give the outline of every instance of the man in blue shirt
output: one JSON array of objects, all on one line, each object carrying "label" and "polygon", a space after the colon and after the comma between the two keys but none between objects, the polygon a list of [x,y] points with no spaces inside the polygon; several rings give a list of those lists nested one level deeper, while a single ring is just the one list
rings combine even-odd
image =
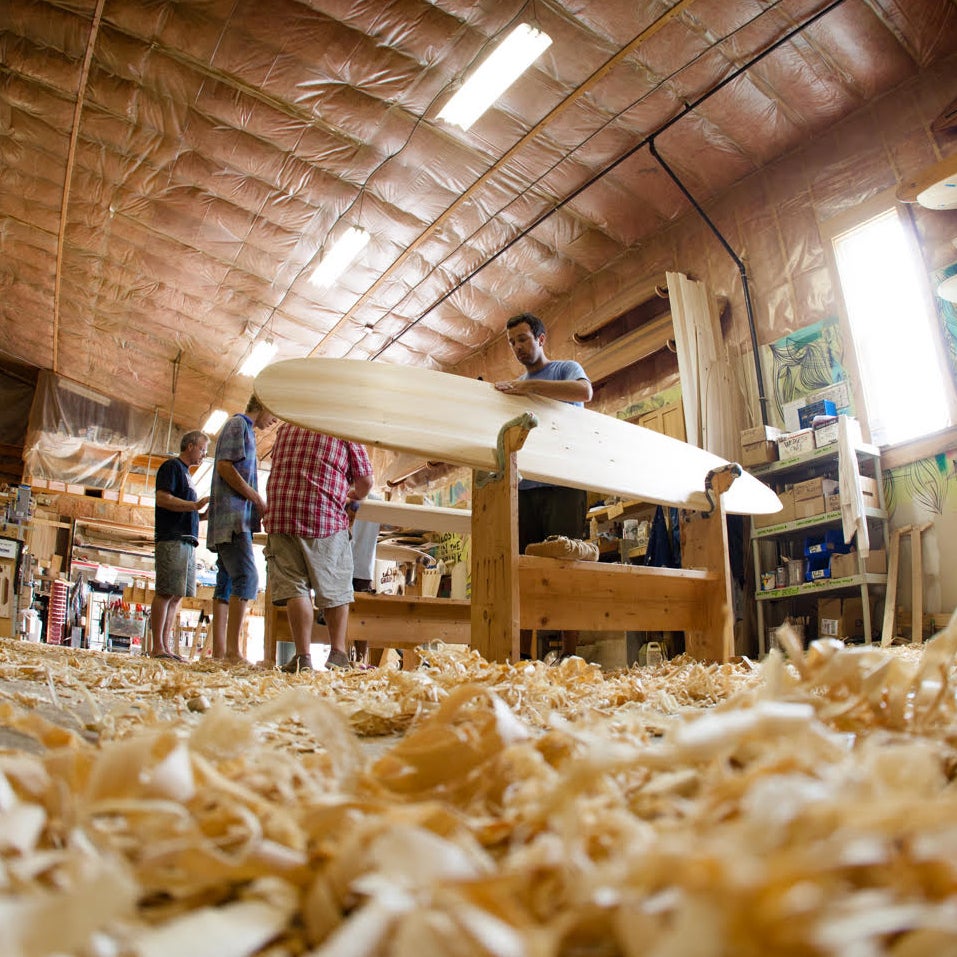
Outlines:
[{"label": "man in blue shirt", "polygon": [[[496,390],[515,395],[537,395],[581,406],[592,398],[592,386],[582,366],[575,360],[549,360],[544,349],[546,330],[542,319],[530,313],[523,313],[508,319],[506,326],[508,340],[514,355],[526,370],[519,378],[495,383]],[[523,479],[519,483],[519,550],[523,555],[527,544],[542,541],[550,535],[563,535],[573,539],[584,539],[586,529],[587,495],[585,491]],[[574,655],[577,649],[578,631],[563,631],[562,636],[562,656]],[[523,654],[530,654],[531,632],[522,631],[521,646]]]},{"label": "man in blue shirt", "polygon": [[156,488],[154,522],[155,556],[155,591],[150,613],[151,643],[150,656],[182,661],[172,650],[172,633],[181,598],[195,596],[195,549],[198,544],[198,530],[208,498],[198,499],[190,478],[190,469],[200,464],[205,457],[209,438],[200,430],[187,432],[182,438],[180,455],[163,463],[157,471],[155,481]]},{"label": "man in blue shirt", "polygon": [[216,589],[214,593],[213,658],[234,662],[244,662],[240,649],[240,638],[248,604],[257,597],[259,579],[253,552],[252,535],[260,529],[265,502],[258,490],[258,466],[255,429],[266,429],[277,420],[253,395],[244,412],[233,415],[223,426],[216,444],[207,530],[207,547],[218,553]]}]

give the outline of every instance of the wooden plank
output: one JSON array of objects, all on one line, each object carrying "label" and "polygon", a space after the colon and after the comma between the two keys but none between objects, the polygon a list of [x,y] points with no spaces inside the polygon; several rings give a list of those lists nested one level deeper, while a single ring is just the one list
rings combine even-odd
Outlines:
[{"label": "wooden plank", "polygon": [[[373,647],[412,646],[435,640],[468,645],[470,636],[470,606],[467,600],[414,597],[357,593],[350,611],[348,626],[348,640],[365,640]],[[276,661],[276,641],[292,641],[285,609],[274,605],[268,600],[265,611],[265,624],[264,661],[269,664]],[[328,629],[323,625],[313,625],[312,643],[329,643]]]},{"label": "wooden plank", "polygon": [[923,584],[922,561],[922,533],[931,526],[931,522],[918,526],[912,527],[910,532],[911,548],[912,615],[911,644],[921,644],[923,640]]},{"label": "wooden plank", "polygon": [[516,465],[517,452],[528,435],[527,428],[514,427],[503,430],[504,463],[501,472],[494,474],[473,472],[472,493],[473,529],[472,540],[471,644],[488,661],[520,661],[518,546],[518,473]]},{"label": "wooden plank", "polygon": [[901,536],[910,531],[911,526],[904,526],[891,531],[889,546],[887,586],[885,592],[885,605],[882,625],[881,642],[882,647],[888,646],[893,642],[898,584],[898,574]]},{"label": "wooden plank", "polygon": [[703,627],[706,623],[706,609],[701,599],[705,587],[713,583],[715,577],[702,569],[670,569],[592,562],[578,562],[522,555],[517,561],[521,598],[521,627],[525,629],[571,629],[603,631],[622,630],[680,630]]},{"label": "wooden plank", "polygon": [[366,499],[361,504],[356,514],[357,519],[405,528],[412,528],[433,531],[469,534],[471,530],[471,511],[467,509],[450,508],[426,505],[414,505],[409,503],[373,500]]},{"label": "wooden plank", "polygon": [[674,337],[674,329],[670,311],[650,320],[634,330],[625,334],[583,360],[582,365],[593,383],[598,383],[619,371],[645,358],[666,347],[668,341]]},{"label": "wooden plank", "polygon": [[689,512],[682,513],[680,520],[682,562],[687,566],[710,568],[716,579],[703,590],[700,597],[702,622],[686,630],[686,652],[698,660],[713,661],[728,661],[734,654],[733,613],[732,589],[728,559],[727,521],[723,506],[723,494],[734,479],[730,474],[726,473],[714,477],[717,505],[711,515]]}]

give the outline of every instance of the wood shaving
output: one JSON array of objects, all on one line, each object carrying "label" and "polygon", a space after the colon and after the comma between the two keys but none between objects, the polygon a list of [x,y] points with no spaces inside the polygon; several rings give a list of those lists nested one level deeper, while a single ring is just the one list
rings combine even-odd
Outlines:
[{"label": "wood shaving", "polygon": [[957,953],[957,623],[921,648],[848,647],[827,639],[804,649],[791,633],[763,663],[708,666],[685,659],[608,674],[575,658],[556,666],[491,664],[458,647],[423,649],[425,666],[413,672],[385,670],[285,675],[260,669],[174,663],[0,641],[0,728],[9,746],[0,751],[0,953],[13,957],[72,953],[80,957],[158,957],[166,954],[427,957],[431,955],[813,955],[927,957]]}]

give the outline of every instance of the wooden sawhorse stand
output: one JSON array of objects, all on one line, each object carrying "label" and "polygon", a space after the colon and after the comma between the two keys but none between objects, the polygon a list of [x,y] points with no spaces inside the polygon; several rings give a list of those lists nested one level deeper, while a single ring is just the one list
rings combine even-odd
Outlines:
[{"label": "wooden sawhorse stand", "polygon": [[736,476],[731,467],[712,473],[716,496],[711,514],[684,512],[681,524],[682,555],[687,564],[703,566],[675,569],[559,560],[518,554],[518,484],[517,453],[536,421],[529,413],[503,426],[497,443],[501,468],[493,473],[473,471],[471,645],[490,661],[519,661],[521,629],[634,630],[684,630],[688,654],[701,661],[724,662],[733,657],[733,617],[726,520],[722,496]]}]

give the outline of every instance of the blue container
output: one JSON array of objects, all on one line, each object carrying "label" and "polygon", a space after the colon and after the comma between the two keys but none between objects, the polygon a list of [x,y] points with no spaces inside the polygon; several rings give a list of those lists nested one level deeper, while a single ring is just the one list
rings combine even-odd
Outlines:
[{"label": "blue container", "polygon": [[800,429],[809,428],[813,426],[813,419],[817,416],[836,416],[836,407],[834,402],[830,400],[820,400],[809,404],[798,410]]},{"label": "blue container", "polygon": [[843,532],[839,529],[828,529],[821,535],[805,537],[804,552],[805,557],[822,556],[828,557],[832,553],[848,553],[851,549],[851,545],[844,543]]},{"label": "blue container", "polygon": [[805,581],[810,582],[831,578],[830,563],[830,553],[820,553],[812,554],[807,557],[805,565]]}]

